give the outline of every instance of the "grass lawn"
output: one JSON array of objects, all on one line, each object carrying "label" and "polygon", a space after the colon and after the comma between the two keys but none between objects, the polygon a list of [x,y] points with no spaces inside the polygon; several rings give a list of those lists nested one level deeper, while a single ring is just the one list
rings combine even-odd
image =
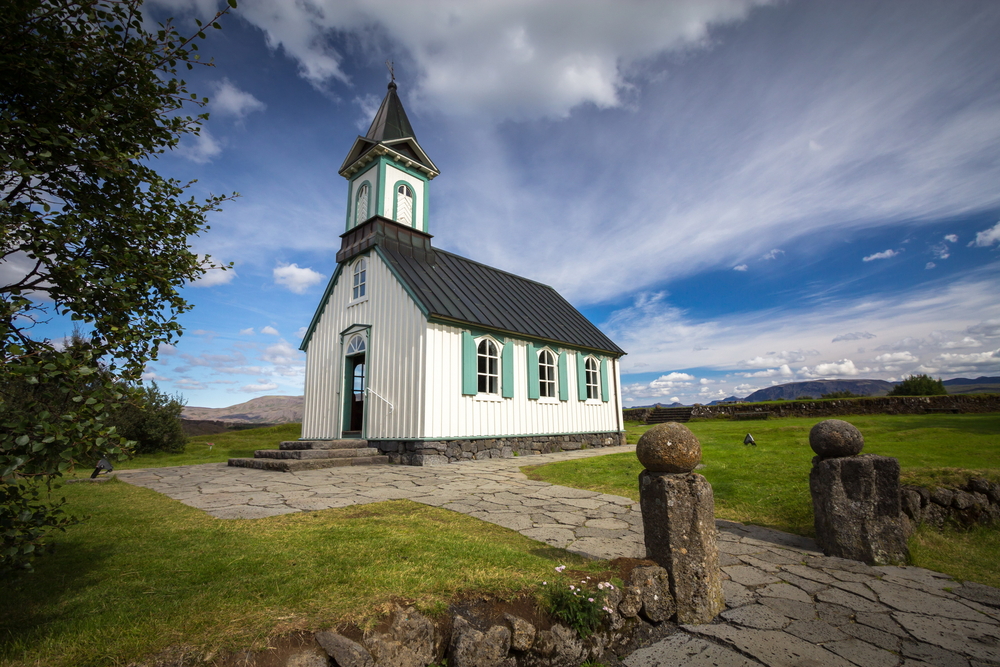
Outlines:
[{"label": "grass lawn", "polygon": [[[702,443],[704,469],[699,470],[714,487],[717,517],[765,526],[812,537],[814,533],[808,478],[813,454],[808,442],[809,429],[819,420],[812,418],[788,418],[775,420],[741,422],[718,420],[695,421],[687,424]],[[903,482],[931,486],[959,482],[974,474],[1000,482],[1000,414],[930,415],[882,415],[845,417],[865,434],[865,452],[899,458]],[[922,530],[912,541],[915,564],[1000,587],[1000,576],[991,565],[1000,559],[1000,534],[995,530],[984,530],[945,540]],[[637,478],[642,469],[634,454],[626,453],[524,468],[531,478],[639,499]],[[634,444],[648,427],[635,423],[627,424],[628,441]],[[752,433],[759,446],[755,447],[742,445],[746,433]],[[961,559],[957,553],[960,545],[978,552]],[[976,569],[971,566],[977,559],[988,566]],[[947,554],[953,545],[955,554]]]},{"label": "grass lawn", "polygon": [[101,484],[72,484],[60,488],[74,513],[90,515],[90,519],[55,537],[56,551],[38,560],[35,574],[24,574],[4,582],[0,605],[0,665],[78,666],[124,664],[178,645],[191,645],[201,654],[217,649],[262,648],[267,637],[289,631],[327,628],[340,621],[362,621],[373,618],[395,600],[409,600],[428,613],[439,612],[466,593],[507,598],[536,588],[542,580],[553,580],[553,566],[563,563],[588,570],[597,566],[502,528],[456,513],[403,500],[253,520],[220,520],[149,490],[114,480]]}]

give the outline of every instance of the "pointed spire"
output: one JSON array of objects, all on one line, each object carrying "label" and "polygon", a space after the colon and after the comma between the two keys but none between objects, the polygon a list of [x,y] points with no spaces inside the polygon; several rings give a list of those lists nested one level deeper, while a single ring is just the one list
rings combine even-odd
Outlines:
[{"label": "pointed spire", "polygon": [[388,84],[388,91],[367,133],[365,138],[378,142],[382,142],[405,138],[416,138],[396,91],[397,86],[394,80]]}]

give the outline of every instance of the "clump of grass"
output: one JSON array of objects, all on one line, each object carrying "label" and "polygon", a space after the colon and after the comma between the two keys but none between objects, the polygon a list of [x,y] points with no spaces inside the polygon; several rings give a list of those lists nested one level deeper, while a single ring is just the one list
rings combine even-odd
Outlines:
[{"label": "clump of grass", "polygon": [[[563,579],[544,583],[543,594],[549,614],[562,621],[569,627],[577,632],[581,638],[586,638],[598,628],[606,614],[611,613],[605,604],[605,588],[614,587],[608,582],[600,582],[596,584],[596,589],[590,585],[588,576],[584,581],[570,582]],[[561,565],[554,569],[561,574],[566,567]]]}]

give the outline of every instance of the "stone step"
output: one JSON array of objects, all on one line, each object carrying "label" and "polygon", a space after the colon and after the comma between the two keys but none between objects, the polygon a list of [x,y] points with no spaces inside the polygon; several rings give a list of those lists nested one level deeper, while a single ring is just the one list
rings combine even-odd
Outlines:
[{"label": "stone step", "polygon": [[231,458],[228,462],[228,466],[250,468],[264,470],[287,472],[293,472],[320,469],[332,467],[353,466],[388,465],[389,461],[387,456],[365,456],[357,457],[310,459],[301,460],[297,459],[241,458]]},{"label": "stone step", "polygon": [[310,459],[317,459],[363,457],[380,455],[380,451],[376,448],[365,447],[353,449],[315,449],[293,450],[255,450],[254,458],[303,460]]},{"label": "stone step", "polygon": [[335,440],[310,440],[284,441],[280,443],[279,449],[284,450],[320,450],[343,449],[354,449],[368,447],[368,441],[360,439],[337,439]]}]

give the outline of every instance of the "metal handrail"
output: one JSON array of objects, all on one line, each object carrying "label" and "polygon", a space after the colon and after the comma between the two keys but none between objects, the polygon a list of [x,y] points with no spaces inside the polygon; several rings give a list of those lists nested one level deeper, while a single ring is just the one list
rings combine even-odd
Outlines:
[{"label": "metal handrail", "polygon": [[389,414],[392,414],[394,410],[393,404],[369,386],[366,391],[374,395],[379,398],[389,406]]}]

